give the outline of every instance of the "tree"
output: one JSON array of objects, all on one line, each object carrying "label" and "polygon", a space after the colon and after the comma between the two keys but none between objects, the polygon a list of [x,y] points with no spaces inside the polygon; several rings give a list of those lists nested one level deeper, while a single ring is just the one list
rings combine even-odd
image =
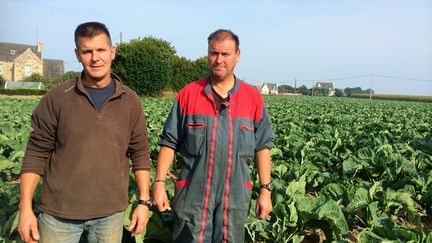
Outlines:
[{"label": "tree", "polygon": [[313,95],[316,96],[329,96],[329,90],[328,88],[320,87],[314,87],[313,90]]},{"label": "tree", "polygon": [[288,85],[282,85],[278,86],[278,92],[281,93],[294,93],[294,88],[292,86]]},{"label": "tree", "polygon": [[146,37],[142,39],[132,39],[129,43],[120,43],[117,47],[116,57],[113,62],[113,72],[120,76],[125,84],[136,91],[140,95],[146,95],[155,96],[160,95],[163,88],[169,86],[173,77],[172,63],[174,62],[175,58],[174,56],[176,52],[173,46],[168,42],[164,40],[151,37]]},{"label": "tree", "polygon": [[336,88],[335,91],[335,96],[337,97],[341,97],[345,96],[345,94],[343,90],[341,89]]},{"label": "tree", "polygon": [[209,75],[210,70],[208,65],[207,56],[202,56],[204,57],[199,58],[192,62],[193,69],[192,80],[196,80],[206,76]]},{"label": "tree", "polygon": [[192,62],[187,59],[183,57],[175,56],[172,63],[173,76],[171,80],[170,88],[176,91],[178,91],[185,86],[188,82],[192,81],[191,74],[193,70],[192,63]]},{"label": "tree", "polygon": [[309,89],[304,85],[300,86],[297,90],[297,92],[302,94],[303,95],[311,95],[311,89]]},{"label": "tree", "polygon": [[[349,97],[353,94],[366,94],[364,93],[369,94],[371,91],[371,89],[364,90],[360,87],[357,87],[351,88],[348,87],[344,89],[345,94]],[[372,89],[372,94],[374,93]]]},{"label": "tree", "polygon": [[55,82],[56,84],[64,82],[76,77],[80,76],[81,72],[73,71],[69,71],[65,73],[58,78],[54,80],[54,84]]}]

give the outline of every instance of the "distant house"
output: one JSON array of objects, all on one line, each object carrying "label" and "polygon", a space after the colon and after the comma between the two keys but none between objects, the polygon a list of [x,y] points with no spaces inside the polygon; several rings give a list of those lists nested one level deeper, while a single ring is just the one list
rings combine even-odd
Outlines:
[{"label": "distant house", "polygon": [[328,96],[335,96],[335,90],[334,83],[332,82],[323,82],[315,81],[314,86],[314,88],[319,88],[328,89],[329,93],[328,92]]},{"label": "distant house", "polygon": [[49,59],[43,59],[43,76],[49,79],[54,79],[60,77],[63,73],[64,75],[64,64],[63,60]]},{"label": "distant house", "polygon": [[262,94],[278,94],[278,85],[273,83],[263,83],[261,87],[260,92]]},{"label": "distant house", "polygon": [[41,42],[38,42],[36,46],[22,44],[8,43],[0,42],[0,74],[6,81],[20,81],[33,74],[38,74],[51,79],[59,77],[64,73],[64,64],[63,60],[47,59],[43,59],[43,47]]}]

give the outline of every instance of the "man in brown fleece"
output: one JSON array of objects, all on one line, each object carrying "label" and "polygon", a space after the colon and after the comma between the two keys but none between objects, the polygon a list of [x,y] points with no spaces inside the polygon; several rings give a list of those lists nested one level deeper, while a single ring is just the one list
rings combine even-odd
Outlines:
[{"label": "man in brown fleece", "polygon": [[[124,212],[128,205],[129,158],[132,162],[132,167],[139,192],[138,205],[134,210],[129,228],[133,236],[143,231],[147,224],[149,215],[149,204],[150,160],[144,114],[137,94],[123,84],[119,77],[111,73],[111,65],[117,49],[112,45],[109,32],[105,25],[97,22],[88,22],[78,26],[75,31],[76,57],[83,67],[81,76],[55,86],[46,93],[33,113],[31,119],[33,131],[30,135],[21,171],[21,179],[18,230],[24,242],[78,242],[83,232],[87,232],[88,242],[121,242]],[[32,200],[35,189],[41,177],[43,177],[38,219],[37,220],[32,208]]]}]

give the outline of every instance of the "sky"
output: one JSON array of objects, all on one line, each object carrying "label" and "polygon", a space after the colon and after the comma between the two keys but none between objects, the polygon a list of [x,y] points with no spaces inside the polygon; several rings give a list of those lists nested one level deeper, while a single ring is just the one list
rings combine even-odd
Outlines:
[{"label": "sky", "polygon": [[232,1],[224,0],[189,0],[177,1],[161,0],[157,1],[141,0],[128,1],[40,0],[0,0],[0,42],[5,42],[34,45],[40,40],[43,44],[43,58],[62,59],[65,63],[65,71],[81,71],[82,67],[75,57],[73,35],[76,26],[83,22],[96,21],[105,23],[109,29],[114,43],[151,36],[163,39],[171,43],[178,55],[193,60],[207,55],[207,38],[210,33],[220,28],[230,29],[240,37],[241,58],[235,69],[236,76],[252,84],[259,85],[264,82],[311,87],[314,81],[334,82],[336,88],[354,87],[371,88],[379,94],[432,95],[432,0],[246,0]]}]

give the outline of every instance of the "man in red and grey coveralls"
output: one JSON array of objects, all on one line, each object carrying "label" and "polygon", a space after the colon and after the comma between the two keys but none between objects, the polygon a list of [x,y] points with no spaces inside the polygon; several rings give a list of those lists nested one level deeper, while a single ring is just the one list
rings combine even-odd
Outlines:
[{"label": "man in red and grey coveralls", "polygon": [[165,125],[159,143],[161,147],[158,157],[153,196],[154,203],[160,212],[171,208],[165,190],[165,178],[173,161],[175,152],[179,152],[184,160],[178,180],[175,185],[175,194],[173,202],[174,220],[173,242],[244,242],[245,233],[244,228],[248,214],[252,190],[249,172],[249,164],[255,160],[261,186],[256,206],[256,216],[263,220],[272,209],[271,196],[272,185],[270,176],[271,168],[270,149],[273,145],[273,134],[268,113],[262,98],[255,88],[236,78],[233,72],[234,68],[240,57],[239,41],[238,36],[228,30],[220,29],[208,36],[208,61],[211,73],[209,77],[190,83],[179,92]]}]

